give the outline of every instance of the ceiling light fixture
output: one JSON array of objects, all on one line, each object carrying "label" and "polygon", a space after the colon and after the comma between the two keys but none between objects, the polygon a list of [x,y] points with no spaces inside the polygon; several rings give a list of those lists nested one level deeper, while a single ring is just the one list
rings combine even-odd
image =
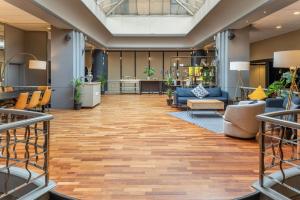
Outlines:
[{"label": "ceiling light fixture", "polygon": [[277,29],[281,29],[283,27],[281,25],[277,25],[276,28]]},{"label": "ceiling light fixture", "polygon": [[296,15],[300,15],[300,11],[296,11],[292,14]]},{"label": "ceiling light fixture", "polygon": [[267,11],[262,12],[265,14],[267,14]]}]

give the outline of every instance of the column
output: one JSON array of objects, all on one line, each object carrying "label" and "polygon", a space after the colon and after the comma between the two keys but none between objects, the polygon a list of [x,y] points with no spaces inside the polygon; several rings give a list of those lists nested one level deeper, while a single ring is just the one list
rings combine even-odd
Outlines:
[{"label": "column", "polygon": [[72,82],[75,78],[79,78],[84,76],[84,54],[85,42],[83,34],[79,32],[72,30],[66,30],[58,29],[53,27],[51,31],[51,85],[54,90],[51,102],[52,107],[57,108],[73,108],[73,89]]},{"label": "column", "polygon": [[[99,77],[100,76],[104,76],[106,79],[107,81],[108,75],[108,57],[106,52],[102,50],[98,49],[94,50],[92,55],[93,59],[92,70],[93,77],[93,81],[98,81]],[[107,89],[107,83],[105,86],[105,92]]]},{"label": "column", "polygon": [[[222,89],[229,92],[229,98],[234,99],[235,92],[238,76],[237,71],[231,71],[229,65],[231,61],[250,61],[250,48],[249,31],[249,27],[242,29],[226,31],[218,33],[216,39],[217,56],[218,62],[218,82]],[[249,71],[242,71],[243,80],[245,86],[249,86]],[[228,36],[233,33],[235,37],[230,37]],[[240,90],[238,90],[238,95],[240,95]]]}]

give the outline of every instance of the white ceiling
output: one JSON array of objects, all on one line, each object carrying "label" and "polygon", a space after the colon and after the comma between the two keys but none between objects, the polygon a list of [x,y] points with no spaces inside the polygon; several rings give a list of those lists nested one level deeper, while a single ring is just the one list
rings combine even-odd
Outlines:
[{"label": "white ceiling", "polygon": [[3,0],[0,0],[0,11],[1,9],[0,16],[0,22],[12,25],[13,26],[24,30],[31,31],[47,31],[48,26],[50,25],[46,22],[22,10],[8,3]]},{"label": "white ceiling", "polygon": [[[250,32],[250,36],[251,42],[254,42],[262,40],[283,34],[300,29],[300,15],[294,15],[294,12],[299,11],[300,13],[300,0],[298,0],[298,1],[284,8],[253,23],[252,31]],[[276,26],[282,26],[282,28],[277,30]]]}]

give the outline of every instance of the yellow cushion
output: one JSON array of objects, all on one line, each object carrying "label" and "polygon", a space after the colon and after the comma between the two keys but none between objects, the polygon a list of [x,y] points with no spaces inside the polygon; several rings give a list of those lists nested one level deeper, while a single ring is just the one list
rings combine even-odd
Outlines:
[{"label": "yellow cushion", "polygon": [[257,86],[259,87],[255,89],[256,90],[252,92],[248,97],[252,100],[262,100],[267,98],[267,96],[264,91],[262,87],[261,86]]}]

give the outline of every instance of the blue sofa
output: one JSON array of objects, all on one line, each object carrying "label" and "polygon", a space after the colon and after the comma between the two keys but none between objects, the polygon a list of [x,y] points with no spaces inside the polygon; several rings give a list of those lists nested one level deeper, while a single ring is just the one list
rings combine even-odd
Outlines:
[{"label": "blue sofa", "polygon": [[[177,106],[183,106],[187,104],[187,100],[190,99],[199,99],[190,91],[194,88],[180,88],[178,87],[174,93],[174,104]],[[214,87],[210,88],[206,88],[206,89],[209,93],[210,94],[202,99],[216,99],[224,102],[225,106],[227,106],[228,102],[228,93],[224,91],[222,91],[220,87]]]},{"label": "blue sofa", "polygon": [[[266,112],[272,112],[281,111],[286,109],[286,106],[288,102],[288,97],[284,98],[270,98],[266,99]],[[295,96],[292,98],[292,102],[291,109],[300,109],[300,98]]]}]

